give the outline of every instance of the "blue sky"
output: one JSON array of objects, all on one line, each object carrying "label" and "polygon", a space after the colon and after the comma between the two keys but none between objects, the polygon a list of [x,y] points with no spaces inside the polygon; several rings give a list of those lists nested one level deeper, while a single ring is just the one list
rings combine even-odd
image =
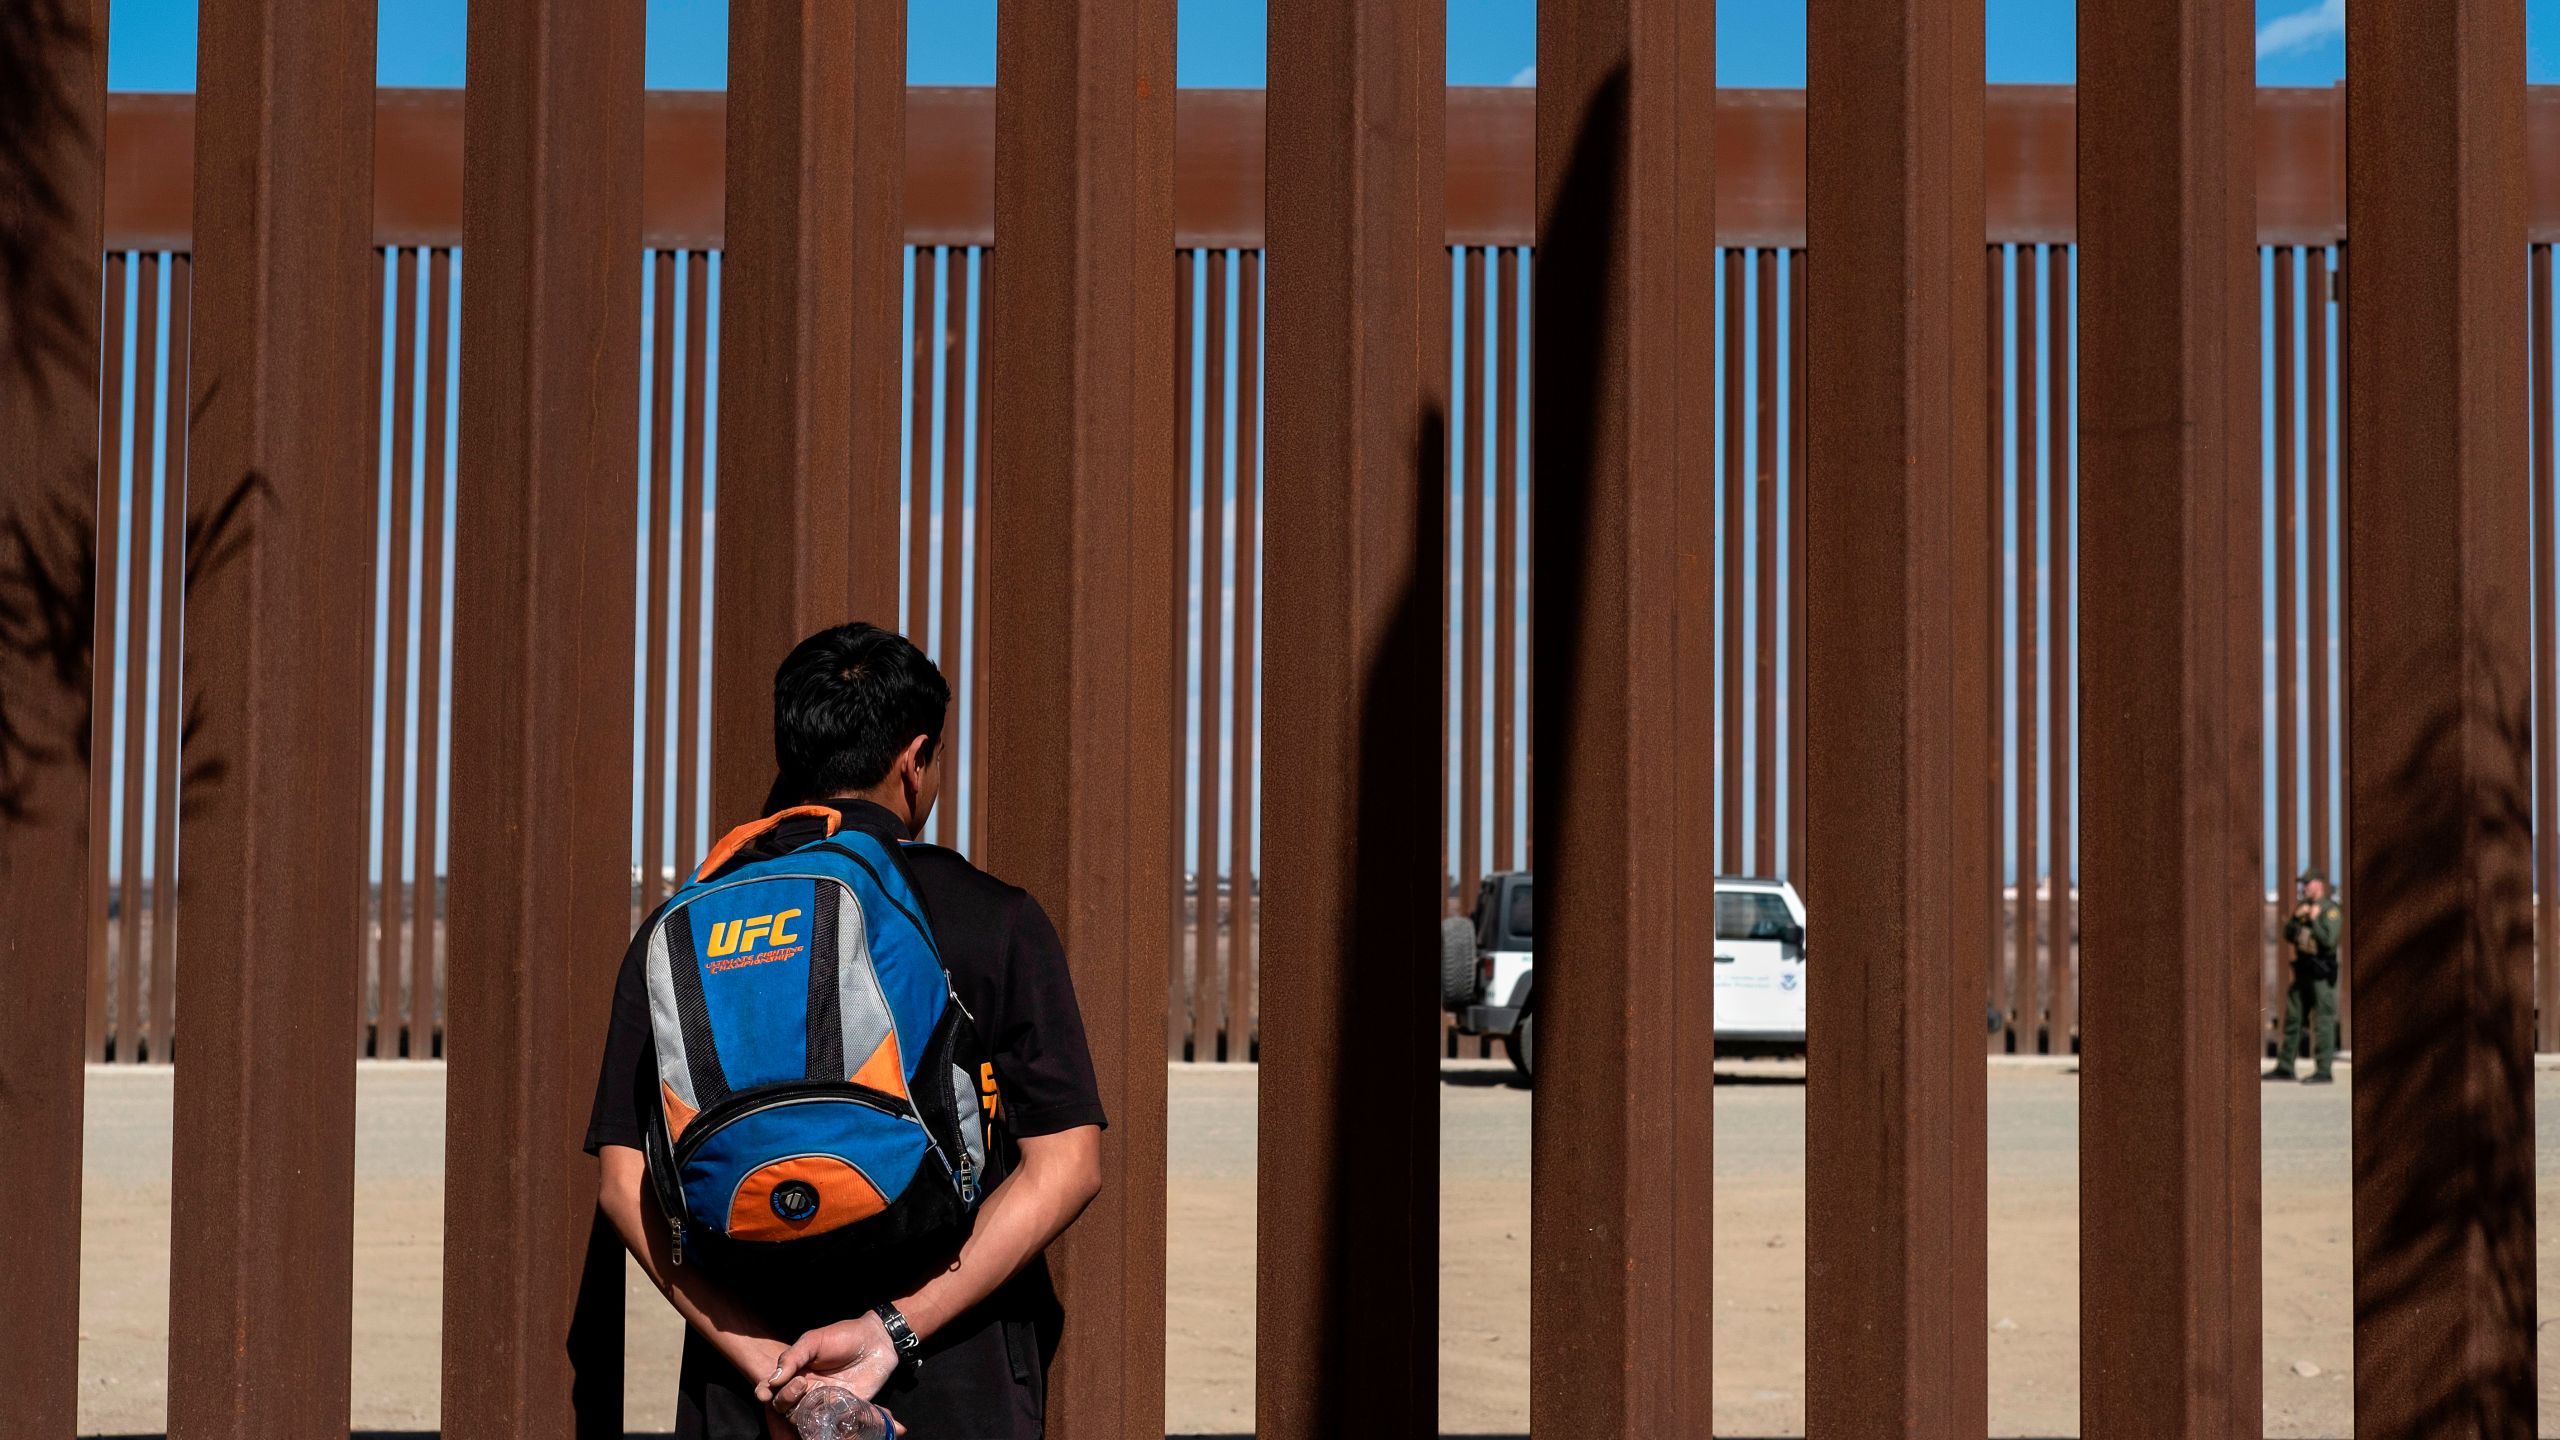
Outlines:
[{"label": "blue sky", "polygon": [[[112,0],[109,84],[119,90],[191,90],[195,58],[195,0]],[[1729,86],[1795,86],[1803,84],[1804,0],[1723,0],[1719,5],[1719,79]],[[1186,86],[1260,86],[1264,81],[1265,11],[1251,0],[1180,0],[1179,79]],[[382,0],[378,76],[385,85],[457,85],[464,74],[464,0]],[[2070,0],[1987,0],[1987,71],[1994,82],[2068,82],[2074,76],[2074,10]],[[995,0],[934,0],[910,6],[910,79],[918,84],[989,84],[994,76]],[[1534,0],[1449,0],[1449,77],[1456,84],[1504,84],[1522,77],[1534,67]],[[2267,84],[2329,84],[2343,75],[2343,0],[2260,0],[2260,79]],[[726,52],[726,0],[649,0],[649,84],[657,88],[720,88]],[[2560,81],[2560,0],[2528,0],[2531,77],[2538,82]]]}]

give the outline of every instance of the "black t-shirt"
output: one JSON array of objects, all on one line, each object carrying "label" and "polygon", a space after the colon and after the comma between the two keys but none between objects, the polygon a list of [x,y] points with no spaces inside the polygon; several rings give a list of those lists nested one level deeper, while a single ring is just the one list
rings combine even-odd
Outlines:
[{"label": "black t-shirt", "polygon": [[[1015,1141],[1105,1122],[1062,944],[1037,900],[939,847],[908,843],[903,851],[957,997],[976,1021],[997,1088],[996,1122],[989,1139],[989,1180],[999,1185],[1016,1160]],[[1043,1261],[1036,1259],[982,1304],[926,1341],[921,1375],[894,1378],[879,1397],[917,1440],[1036,1440],[1042,1433],[1046,1366],[1057,1345],[1063,1314]],[[614,1145],[643,1149],[643,1124],[658,1087],[641,945],[636,936],[621,970],[585,1149]],[[699,1333],[687,1329],[675,1433],[680,1440],[762,1440],[766,1432],[751,1386]],[[787,1339],[802,1325],[855,1316],[895,1294],[873,1294],[878,1279],[847,1276],[835,1288],[816,1277],[789,1299],[743,1294],[738,1299],[773,1318]],[[888,811],[864,800],[833,802],[847,826],[900,842],[905,831]],[[810,1296],[839,1290],[818,1318],[806,1313]]]}]

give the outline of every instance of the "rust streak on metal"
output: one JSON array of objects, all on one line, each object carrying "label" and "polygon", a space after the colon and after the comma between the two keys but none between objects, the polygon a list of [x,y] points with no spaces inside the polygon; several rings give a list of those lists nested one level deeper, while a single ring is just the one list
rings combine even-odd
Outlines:
[{"label": "rust streak on metal", "polygon": [[[51,184],[58,205],[10,277],[12,299],[0,369],[0,432],[11,447],[10,478],[0,497],[0,614],[57,616],[51,633],[0,645],[0,690],[12,735],[0,816],[0,971],[11,978],[10,1004],[0,1008],[0,1137],[18,1181],[62,1202],[81,1193],[85,1080],[82,1064],[100,976],[103,879],[91,867],[105,806],[91,725],[109,711],[93,704],[92,682],[106,677],[95,533],[105,533],[107,476],[100,462],[102,356],[101,299],[102,130],[106,111],[107,0],[53,7],[54,25],[30,27],[21,81],[55,104],[61,125],[23,134],[17,177]],[[30,1435],[71,1435],[77,1425],[81,1219],[76,1202],[28,1206],[0,1231],[0,1274],[8,1275],[9,1303],[0,1306],[0,1393],[10,1397],[10,1422]]]},{"label": "rust streak on metal", "polygon": [[1812,300],[1809,740],[1812,756],[1808,868],[1822,907],[1812,943],[1831,959],[1808,995],[1807,1187],[1829,1199],[1808,1211],[1808,1348],[1826,1358],[1826,1381],[1808,1393],[1807,1434],[1817,1440],[1885,1435],[1938,1440],[1985,1433],[1984,1080],[1963,894],[1954,756],[1973,704],[1955,693],[1959,567],[1978,508],[1979,291],[1984,173],[1983,11],[1960,0],[1816,0],[1808,14],[1808,243],[1827,255]]},{"label": "rust streak on metal", "polygon": [[1154,689],[1170,671],[1168,513],[1175,505],[1174,423],[1163,378],[1173,367],[1174,0],[1031,0],[997,14],[996,225],[994,400],[990,551],[1000,582],[993,587],[987,865],[1035,895],[1059,925],[1083,1007],[1102,1102],[1113,1121],[1103,1138],[1101,1196],[1049,1252],[1065,1306],[1089,1341],[1061,1349],[1049,1385],[1051,1431],[1063,1440],[1147,1440],[1164,1435],[1165,1071],[1149,1032],[1167,1004],[1159,904],[1173,884],[1152,841],[1174,827],[1178,791],[1164,784],[1171,698]]},{"label": "rust streak on metal", "polygon": [[[1445,10],[1434,0],[1284,0],[1270,8],[1271,117],[1266,582],[1273,625],[1265,639],[1269,694],[1290,700],[1289,720],[1269,729],[1262,1082],[1293,1102],[1263,1107],[1257,1126],[1261,1153],[1307,1155],[1312,1164],[1261,1166],[1258,1183],[1256,1431],[1267,1440],[1313,1440],[1334,1428],[1320,1396],[1358,1396],[1362,1433],[1400,1438],[1435,1435],[1438,1263],[1438,1068],[1428,1044],[1437,1009],[1433,980],[1399,960],[1430,931],[1438,905],[1428,890],[1442,712],[1430,705],[1431,656],[1448,607],[1435,560],[1449,487],[1451,299],[1440,209]],[[1467,319],[1482,328],[1480,285]]]},{"label": "rust streak on metal", "polygon": [[2080,247],[2080,536],[2083,957],[2081,1187],[2084,1227],[2081,1366],[2086,1431],[2143,1440],[2218,1440],[2262,1431],[2257,1041],[2262,864],[2259,356],[2258,253],[2252,241],[2252,13],[2244,5],[2105,0],[2083,7],[2079,201],[2089,240]]},{"label": "rust streak on metal", "polygon": [[2444,1435],[2529,1437],[2536,1423],[2530,640],[2527,472],[2527,113],[2522,5],[2357,5],[2348,16],[2347,208],[2362,301],[2349,308],[2349,655],[2352,965],[2359,1002],[2353,1108],[2355,1432],[2371,1440]]},{"label": "rust streak on metal", "polygon": [[365,884],[366,846],[351,843],[367,764],[362,688],[347,684],[346,658],[362,651],[371,579],[366,411],[378,392],[359,389],[373,332],[369,242],[376,8],[369,0],[209,0],[202,6],[196,159],[200,173],[232,179],[198,197],[190,416],[188,669],[205,717],[193,747],[214,776],[192,808],[180,901],[192,918],[184,997],[190,1063],[174,1089],[170,1309],[168,1431],[181,1440],[345,1435],[349,1410],[355,1056],[338,1041],[359,1003],[360,970],[323,937],[341,935]]}]

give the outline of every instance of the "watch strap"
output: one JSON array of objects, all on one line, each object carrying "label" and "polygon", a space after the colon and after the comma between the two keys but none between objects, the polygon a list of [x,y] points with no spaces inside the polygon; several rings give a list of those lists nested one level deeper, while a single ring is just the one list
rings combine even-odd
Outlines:
[{"label": "watch strap", "polygon": [[874,1308],[873,1314],[880,1321],[892,1344],[902,1368],[910,1370],[921,1370],[921,1361],[919,1355],[922,1339],[914,1333],[903,1315],[894,1304],[882,1303]]}]

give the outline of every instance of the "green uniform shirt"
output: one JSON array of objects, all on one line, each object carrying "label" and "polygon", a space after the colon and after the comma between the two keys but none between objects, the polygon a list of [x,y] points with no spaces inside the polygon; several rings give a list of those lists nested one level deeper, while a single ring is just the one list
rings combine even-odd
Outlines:
[{"label": "green uniform shirt", "polygon": [[2343,921],[2342,909],[2333,896],[2318,901],[2310,918],[2289,916],[2285,929],[2286,939],[2298,955],[2328,957],[2336,955]]}]

